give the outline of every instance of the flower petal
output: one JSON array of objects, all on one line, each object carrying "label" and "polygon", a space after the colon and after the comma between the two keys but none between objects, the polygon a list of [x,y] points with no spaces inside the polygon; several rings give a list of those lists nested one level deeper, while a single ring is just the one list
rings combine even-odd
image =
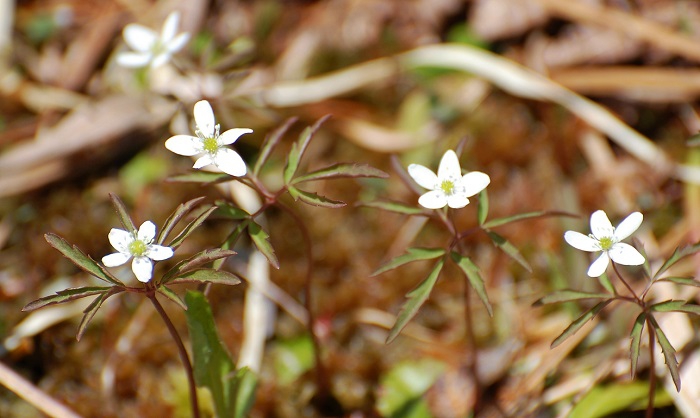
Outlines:
[{"label": "flower petal", "polygon": [[639,212],[634,212],[621,221],[614,233],[615,241],[620,241],[628,237],[638,229],[641,224],[643,220],[643,215]]},{"label": "flower petal", "polygon": [[424,194],[419,198],[418,203],[422,206],[429,209],[439,209],[444,207],[447,203],[447,198],[443,192],[439,190],[431,191]]},{"label": "flower petal", "polygon": [[461,171],[460,164],[458,158],[456,154],[453,150],[448,150],[443,156],[440,163],[437,175],[440,180],[449,179],[456,179],[461,177]]},{"label": "flower petal", "polygon": [[155,56],[150,65],[151,68],[157,68],[163,65],[169,61],[171,57],[170,53],[166,51],[159,54]]},{"label": "flower petal", "polygon": [[131,68],[145,67],[151,60],[152,56],[150,52],[122,52],[117,55],[116,59],[118,64],[124,67]]},{"label": "flower petal", "polygon": [[230,175],[238,177],[244,176],[247,171],[245,162],[237,152],[227,148],[220,148],[213,159],[216,166],[224,172]]},{"label": "flower petal", "polygon": [[194,117],[198,130],[206,137],[210,138],[214,136],[215,132],[215,119],[212,107],[207,100],[197,101],[194,107]]},{"label": "flower petal", "polygon": [[462,208],[469,204],[469,200],[465,195],[461,194],[453,194],[455,195],[448,196],[447,199],[447,203],[449,207],[456,209]]},{"label": "flower petal", "polygon": [[167,43],[175,37],[179,23],[180,15],[178,11],[172,11],[167,17],[163,25],[161,33],[161,43]]},{"label": "flower petal", "polygon": [[155,237],[156,227],[154,223],[150,221],[145,221],[139,228],[138,234],[138,238],[145,243],[151,243]]},{"label": "flower petal", "polygon": [[643,255],[636,249],[632,246],[628,244],[624,243],[615,243],[612,247],[608,252],[611,259],[615,262],[619,264],[626,265],[640,265],[644,263],[645,259]]},{"label": "flower petal", "polygon": [[128,246],[133,240],[133,236],[131,233],[121,229],[112,228],[108,234],[108,238],[110,243],[115,249],[121,253],[129,254]]},{"label": "flower petal", "polygon": [[417,164],[410,164],[407,169],[409,174],[417,184],[426,189],[431,190],[435,189],[438,184],[438,178],[436,174],[431,170],[424,166]]},{"label": "flower petal", "polygon": [[148,248],[147,252],[145,255],[149,258],[153,260],[159,261],[171,258],[174,254],[173,248],[164,246],[152,244]]},{"label": "flower petal", "polygon": [[487,187],[490,183],[490,178],[487,174],[477,171],[466,173],[462,178],[462,184],[464,188],[465,195],[468,197],[474,196]]},{"label": "flower petal", "polygon": [[588,236],[578,232],[574,231],[567,231],[564,235],[564,239],[568,244],[577,249],[590,252],[600,251],[600,247],[598,241]]},{"label": "flower petal", "polygon": [[221,134],[217,139],[217,143],[219,146],[231,144],[238,140],[239,137],[245,134],[252,133],[253,131],[252,129],[244,128],[235,128],[226,131]]},{"label": "flower petal", "polygon": [[605,237],[612,238],[614,234],[614,229],[606,214],[603,210],[598,210],[591,215],[590,224],[592,234],[599,240]]},{"label": "flower petal", "polygon": [[107,255],[102,258],[102,262],[105,266],[110,267],[114,267],[122,265],[128,261],[131,257],[130,254],[118,252],[119,253],[114,253]]},{"label": "flower petal", "polygon": [[147,257],[142,256],[140,257],[135,257],[132,263],[132,270],[139,281],[146,283],[151,280],[153,268],[153,262]]},{"label": "flower petal", "polygon": [[194,162],[193,168],[198,169],[202,168],[202,167],[214,164],[214,160],[210,154],[206,154],[201,157]]},{"label": "flower petal", "polygon": [[165,147],[169,150],[177,154],[185,156],[193,156],[202,152],[202,142],[200,138],[188,135],[175,135],[167,140],[165,143]]},{"label": "flower petal", "polygon": [[590,266],[587,273],[588,277],[599,277],[604,273],[607,268],[610,259],[607,252],[603,252]]},{"label": "flower petal", "polygon": [[123,31],[123,36],[125,41],[130,48],[136,51],[143,52],[151,51],[158,39],[158,35],[151,29],[138,24],[133,24],[133,23],[126,26]]},{"label": "flower petal", "polygon": [[173,53],[177,52],[185,46],[188,41],[189,41],[190,37],[189,33],[184,32],[178,35],[172,40],[166,44],[166,48],[168,52]]}]

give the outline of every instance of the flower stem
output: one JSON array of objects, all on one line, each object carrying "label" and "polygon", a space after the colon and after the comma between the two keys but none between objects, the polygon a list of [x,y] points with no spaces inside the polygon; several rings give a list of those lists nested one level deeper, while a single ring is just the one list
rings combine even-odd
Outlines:
[{"label": "flower stem", "polygon": [[653,418],[656,387],[656,377],[654,353],[655,344],[654,333],[654,326],[651,321],[646,319],[649,344],[650,370],[648,404],[646,411],[645,418]]},{"label": "flower stem", "polygon": [[174,325],[161,305],[156,298],[154,290],[146,294],[165,323],[171,335],[175,342],[188,379],[190,397],[192,409],[192,414],[193,418],[199,418],[200,416],[196,387],[193,370],[187,351]]},{"label": "flower stem", "polygon": [[638,297],[636,293],[623,277],[620,273],[616,265],[613,261],[612,265],[614,270],[618,277],[627,288],[633,296],[637,303],[640,307],[644,308],[644,304],[643,300]]}]

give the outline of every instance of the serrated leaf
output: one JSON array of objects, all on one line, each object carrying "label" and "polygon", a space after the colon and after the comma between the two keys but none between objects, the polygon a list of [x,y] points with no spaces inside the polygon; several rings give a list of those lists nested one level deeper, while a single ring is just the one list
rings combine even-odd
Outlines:
[{"label": "serrated leaf", "polygon": [[137,229],[127,210],[124,204],[119,197],[112,193],[109,193],[109,196],[116,211],[121,223],[128,232],[137,231]]},{"label": "serrated leaf", "polygon": [[672,266],[680,260],[685,257],[693,254],[700,251],[700,242],[695,244],[686,246],[682,248],[677,248],[671,256],[664,263],[659,269],[653,277],[654,281],[657,278]]},{"label": "serrated leaf", "polygon": [[518,249],[511,243],[502,236],[492,231],[486,231],[493,243],[514,260],[518,262],[522,266],[529,272],[532,272],[530,265],[520,253]]},{"label": "serrated leaf", "polygon": [[317,206],[329,208],[338,208],[346,206],[346,202],[332,200],[323,196],[318,195],[318,194],[301,190],[296,188],[292,186],[288,186],[287,190],[294,199],[296,201],[300,200],[303,202],[313,206]]},{"label": "serrated leaf", "polygon": [[173,229],[181,219],[189,213],[200,203],[206,198],[202,197],[198,197],[187,202],[180,204],[165,221],[156,241],[157,244],[162,245],[162,244]]},{"label": "serrated leaf", "polygon": [[189,271],[194,270],[203,265],[213,261],[235,255],[236,251],[218,248],[213,249],[208,249],[200,252],[187,259],[180,262],[173,267],[162,276],[161,284],[167,283],[177,276]]},{"label": "serrated leaf", "polygon": [[402,203],[390,201],[372,201],[368,202],[361,202],[360,205],[384,210],[397,213],[409,215],[427,215],[422,209],[412,206],[407,205]]},{"label": "serrated leaf", "polygon": [[106,282],[121,286],[125,285],[90,257],[85,254],[76,246],[72,246],[62,238],[57,235],[49,233],[45,235],[45,239],[49,244],[60,252],[77,266],[88,273]]},{"label": "serrated leaf", "polygon": [[295,123],[298,118],[292,117],[286,120],[284,124],[275,130],[266,137],[261,147],[260,153],[255,163],[252,171],[255,176],[258,176],[262,168],[273,150],[278,144],[282,137],[293,123]]},{"label": "serrated leaf", "polygon": [[480,192],[479,197],[477,211],[477,217],[479,225],[484,226],[488,214],[489,208],[489,203],[487,190],[485,188]]},{"label": "serrated leaf", "polygon": [[241,280],[235,274],[225,271],[210,269],[200,269],[186,272],[169,281],[169,284],[192,283],[202,283],[207,282],[226,285],[236,285],[241,283]]},{"label": "serrated leaf", "polygon": [[391,343],[401,331],[415,315],[428,298],[438,278],[444,264],[444,260],[440,259],[426,279],[422,282],[413,290],[406,295],[408,299],[402,307],[398,315],[396,322],[390,331],[385,344]]},{"label": "serrated leaf", "polygon": [[192,221],[188,224],[185,227],[168,245],[170,247],[174,249],[176,248],[210,216],[217,208],[215,206],[211,206],[205,210]]},{"label": "serrated leaf", "polygon": [[554,292],[536,301],[533,305],[537,306],[585,299],[609,299],[615,296],[607,293],[591,293],[568,289],[562,289]]},{"label": "serrated leaf", "polygon": [[87,327],[103,303],[110,297],[115,294],[119,293],[123,290],[118,288],[113,287],[108,291],[101,294],[93,300],[89,306],[83,311],[84,315],[80,322],[76,336],[76,340],[80,341]]},{"label": "serrated leaf", "polygon": [[163,285],[158,287],[157,292],[161,294],[179,306],[184,310],[187,310],[187,307],[184,301],[171,289]]},{"label": "serrated leaf", "polygon": [[684,300],[669,300],[658,303],[649,306],[649,310],[653,311],[662,312],[681,312],[693,314],[700,315],[700,306],[690,303]]},{"label": "serrated leaf", "polygon": [[92,287],[85,287],[73,288],[57,291],[55,294],[43,297],[31,302],[21,309],[23,311],[31,311],[50,305],[64,303],[93,295],[100,294],[108,291],[113,287],[96,286]]},{"label": "serrated leaf", "polygon": [[675,386],[678,392],[680,392],[681,386],[680,376],[678,366],[678,362],[675,355],[676,351],[663,332],[653,316],[647,317],[653,326],[656,337],[662,349],[667,367],[671,375]]},{"label": "serrated leaf", "polygon": [[309,143],[313,136],[324,122],[331,116],[327,115],[318,120],[314,125],[305,129],[300,136],[297,142],[294,143],[288,155],[288,159],[284,171],[283,176],[285,185],[290,183],[298,168],[301,159]]},{"label": "serrated leaf", "polygon": [[250,214],[242,209],[234,206],[228,202],[221,200],[217,200],[215,203],[217,209],[215,213],[216,215],[225,217],[231,219],[238,220],[242,220],[250,217]]},{"label": "serrated leaf", "polygon": [[681,285],[697,287],[700,287],[700,282],[690,277],[679,277],[674,276],[670,277],[666,277],[656,280],[659,282],[670,282],[675,283]]},{"label": "serrated leaf", "polygon": [[248,232],[253,242],[258,249],[268,260],[273,267],[279,270],[279,262],[272,246],[269,240],[269,235],[260,225],[255,222],[251,222],[248,227]]},{"label": "serrated leaf", "polygon": [[494,219],[483,224],[483,228],[488,229],[493,228],[514,222],[530,219],[542,217],[557,216],[576,217],[576,215],[561,211],[532,211],[534,212],[529,212],[501,218]]},{"label": "serrated leaf", "polygon": [[600,302],[585,312],[569,325],[552,343],[550,347],[554,348],[561,344],[565,340],[575,333],[589,321],[593,319],[600,311],[612,301],[612,299]]},{"label": "serrated leaf", "polygon": [[371,277],[373,277],[413,261],[426,260],[437,258],[445,254],[445,250],[441,248],[423,248],[415,247],[413,248],[408,248],[406,253],[394,258],[388,262],[371,274]]},{"label": "serrated leaf", "polygon": [[348,163],[340,163],[308,173],[295,178],[291,182],[291,184],[296,184],[309,181],[313,181],[326,179],[347,178],[388,178],[389,174],[366,164]]},{"label": "serrated leaf", "polygon": [[636,374],[641,341],[641,336],[646,320],[647,313],[643,312],[638,315],[636,319],[631,332],[630,356],[631,362],[631,377],[633,380]]},{"label": "serrated leaf", "polygon": [[165,181],[175,183],[201,183],[205,185],[213,184],[232,180],[231,176],[225,173],[219,173],[203,171],[196,171],[189,173],[170,177]]},{"label": "serrated leaf", "polygon": [[465,274],[470,284],[477,294],[486,308],[490,316],[493,316],[493,312],[484,283],[483,279],[481,276],[479,268],[475,265],[471,259],[453,251],[450,255],[455,262],[462,270]]}]

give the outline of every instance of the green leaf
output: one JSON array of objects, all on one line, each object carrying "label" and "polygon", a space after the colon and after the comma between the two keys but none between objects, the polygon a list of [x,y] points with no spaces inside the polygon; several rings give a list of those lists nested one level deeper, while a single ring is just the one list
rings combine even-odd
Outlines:
[{"label": "green leaf", "polygon": [[248,227],[248,232],[253,242],[258,249],[268,260],[274,268],[279,269],[279,262],[272,246],[269,240],[269,235],[260,225],[255,222],[251,222]]},{"label": "green leaf", "polygon": [[232,180],[232,178],[229,174],[203,171],[195,171],[190,173],[170,177],[165,181],[175,183],[201,183],[205,185],[213,184]]},{"label": "green leaf", "polygon": [[674,277],[666,277],[656,280],[659,282],[670,282],[675,283],[681,285],[697,287],[700,287],[700,282],[690,277],[678,277],[672,276]]},{"label": "green leaf", "polygon": [[575,300],[590,299],[609,299],[615,296],[607,293],[591,293],[568,289],[556,291],[536,301],[533,305],[538,306],[550,304],[566,302]]},{"label": "green leaf", "polygon": [[186,272],[169,281],[170,284],[191,283],[202,283],[206,282],[227,285],[237,285],[241,283],[241,281],[235,274],[225,271],[210,269],[200,269]]},{"label": "green leaf", "polygon": [[390,176],[381,170],[377,169],[366,164],[348,163],[340,163],[328,167],[305,174],[295,178],[290,184],[296,184],[308,181],[312,181],[325,179],[348,178],[387,178]]},{"label": "green leaf", "polygon": [[284,124],[268,135],[266,137],[261,147],[260,153],[255,163],[252,171],[255,176],[258,176],[262,168],[273,150],[278,144],[282,137],[288,130],[291,126],[299,118],[293,117],[286,119]]},{"label": "green leaf", "polygon": [[634,379],[636,372],[637,367],[641,341],[641,336],[647,316],[646,312],[641,312],[636,319],[631,332],[630,356],[631,362],[631,378]]},{"label": "green leaf", "polygon": [[432,416],[426,402],[424,394],[438,379],[447,367],[446,363],[430,358],[423,358],[416,360],[404,361],[393,365],[387,372],[380,377],[379,388],[377,392],[376,408],[381,417],[404,418],[415,418]]},{"label": "green leaf", "polygon": [[252,403],[252,396],[255,386],[255,378],[250,371],[241,371],[235,372],[235,366],[227,350],[221,342],[216,327],[211,309],[203,293],[188,291],[185,297],[185,301],[187,306],[186,315],[192,348],[195,379],[198,386],[205,386],[210,390],[218,417],[245,417]]},{"label": "green leaf", "polygon": [[207,263],[220,259],[235,255],[235,251],[224,249],[216,248],[214,249],[208,249],[196,254],[189,258],[180,262],[163,275],[161,280],[161,284],[165,284],[174,278],[184,273],[195,269]]},{"label": "green leaf", "polygon": [[274,370],[274,379],[276,383],[282,386],[290,386],[301,376],[313,368],[315,364],[313,342],[310,335],[306,334],[297,337],[285,339],[277,338],[272,349],[272,363]]},{"label": "green leaf", "polygon": [[680,392],[681,384],[678,366],[678,362],[675,355],[676,351],[663,332],[653,316],[649,316],[648,318],[651,323],[658,341],[662,349],[667,367],[671,375],[675,386],[678,392]]},{"label": "green leaf", "polygon": [[575,333],[589,321],[591,320],[603,309],[613,300],[611,299],[600,302],[590,309],[585,312],[569,325],[551,344],[551,348],[555,348],[559,345],[565,340]]},{"label": "green leaf", "polygon": [[184,310],[187,310],[187,307],[184,301],[171,289],[163,285],[158,287],[157,291],[164,296],[179,306]]},{"label": "green leaf", "polygon": [[78,330],[76,336],[76,340],[80,341],[88,325],[95,315],[101,306],[107,299],[113,295],[120,293],[120,292],[124,290],[113,286],[109,291],[102,293],[97,297],[91,303],[84,311],[84,315],[79,325]]},{"label": "green leaf", "polygon": [[487,190],[483,189],[480,193],[479,196],[477,212],[478,223],[483,227],[488,215],[489,207],[489,203]]},{"label": "green leaf", "polygon": [[185,228],[167,245],[174,249],[176,248],[210,216],[217,208],[214,206],[210,206],[199,215],[195,219],[185,226]]},{"label": "green leaf", "polygon": [[686,246],[682,248],[676,248],[676,249],[669,259],[666,260],[653,277],[653,280],[657,279],[658,277],[681,259],[687,256],[694,254],[700,250],[700,242],[695,244]]},{"label": "green leaf", "polygon": [[389,201],[373,201],[369,202],[361,202],[360,205],[384,210],[397,213],[409,215],[427,215],[422,209],[397,202]]},{"label": "green leaf", "polygon": [[616,294],[616,290],[606,273],[603,273],[602,275],[597,278],[599,282],[608,292],[612,294]]},{"label": "green leaf", "polygon": [[346,203],[341,201],[335,201],[322,196],[320,196],[315,193],[304,191],[296,188],[292,186],[288,186],[287,190],[294,199],[296,201],[300,200],[303,202],[313,206],[317,206],[329,208],[338,208],[346,206]]},{"label": "green leaf", "polygon": [[225,217],[231,219],[238,220],[242,220],[250,217],[250,214],[242,209],[234,206],[228,202],[221,200],[217,200],[215,203],[218,209],[215,213],[216,215]]},{"label": "green leaf", "polygon": [[494,228],[500,226],[510,223],[524,220],[542,217],[555,216],[559,216],[576,217],[576,215],[571,214],[567,212],[559,211],[534,211],[501,218],[494,219],[483,224],[482,227],[486,229]]},{"label": "green leaf", "polygon": [[294,143],[289,153],[287,163],[284,170],[283,176],[285,185],[290,183],[298,168],[301,159],[309,143],[313,136],[324,122],[331,116],[327,115],[318,120],[312,127],[307,127],[300,136],[297,142]]},{"label": "green leaf", "polygon": [[529,264],[520,253],[518,249],[506,239],[500,235],[494,232],[490,231],[486,231],[493,243],[509,256],[516,261],[522,266],[529,272],[533,272]]},{"label": "green leaf", "polygon": [[692,314],[700,315],[700,306],[695,304],[689,303],[684,300],[668,300],[649,306],[649,310],[653,311],[662,312],[682,312]]},{"label": "green leaf", "polygon": [[[631,412],[644,410],[648,403],[649,387],[648,382],[618,382],[607,385],[597,385],[590,389],[581,400],[576,403],[572,410],[567,414],[567,418],[594,418],[643,416],[643,414]],[[655,407],[662,408],[673,404],[673,400],[660,384],[655,394]]]},{"label": "green leaf", "polygon": [[420,248],[416,247],[407,249],[407,253],[394,258],[385,264],[373,273],[370,275],[373,277],[413,261],[428,260],[439,257],[445,254],[445,250],[441,248]]},{"label": "green leaf", "polygon": [[416,314],[420,308],[428,298],[438,278],[444,264],[444,260],[440,259],[427,278],[413,290],[406,295],[408,299],[401,308],[396,322],[390,331],[385,344],[391,343],[401,331]]},{"label": "green leaf", "polygon": [[41,308],[45,306],[63,303],[98,294],[104,293],[110,290],[113,287],[101,287],[98,286],[94,287],[87,287],[71,288],[59,291],[52,295],[46,296],[31,302],[21,309],[23,311],[32,311]]},{"label": "green leaf", "polygon": [[109,196],[116,211],[121,223],[128,232],[138,231],[126,208],[124,204],[119,197],[114,194],[110,193]]},{"label": "green leaf", "polygon": [[124,287],[125,285],[90,257],[86,255],[76,246],[72,246],[62,238],[54,234],[49,233],[45,235],[45,238],[48,243],[76,265],[88,273],[106,282]]},{"label": "green leaf", "polygon": [[493,316],[493,312],[491,304],[490,304],[483,280],[480,274],[479,268],[475,265],[471,259],[453,251],[450,255],[453,260],[460,267],[467,277],[470,284],[477,294],[486,308],[490,316]]},{"label": "green leaf", "polygon": [[199,203],[205,199],[204,197],[199,197],[179,205],[166,220],[156,241],[157,244],[162,245],[167,237],[180,220],[194,209]]}]

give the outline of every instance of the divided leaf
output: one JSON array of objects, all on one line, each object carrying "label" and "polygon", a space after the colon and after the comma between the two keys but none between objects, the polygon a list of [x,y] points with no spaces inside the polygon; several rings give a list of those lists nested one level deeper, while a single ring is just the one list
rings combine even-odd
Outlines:
[{"label": "divided leaf", "polygon": [[407,205],[402,203],[390,201],[372,201],[370,202],[364,202],[360,203],[360,205],[384,210],[397,213],[409,215],[427,215],[422,209],[412,206]]},{"label": "divided leaf", "polygon": [[318,195],[318,194],[301,190],[296,188],[292,186],[288,186],[287,190],[294,199],[296,201],[300,200],[303,202],[313,206],[317,206],[329,208],[338,208],[346,206],[346,202],[332,200],[323,196]]},{"label": "divided leaf", "polygon": [[242,209],[232,205],[228,202],[221,200],[216,200],[215,204],[217,208],[216,215],[222,216],[231,219],[238,220],[242,220],[250,217],[250,214]]},{"label": "divided leaf", "polygon": [[300,136],[297,142],[293,144],[289,153],[287,163],[284,170],[283,176],[285,184],[289,184],[298,169],[300,161],[309,143],[313,136],[324,122],[331,116],[328,115],[321,118],[312,126],[305,129]]},{"label": "divided leaf", "polygon": [[291,184],[296,184],[304,182],[326,179],[347,178],[389,178],[388,174],[380,170],[366,164],[350,163],[339,163],[334,165],[305,174],[295,178],[291,182]]},{"label": "divided leaf", "polygon": [[174,249],[176,248],[210,216],[217,208],[214,206],[210,206],[199,215],[184,228],[168,245]]},{"label": "divided leaf", "polygon": [[235,255],[236,251],[218,248],[213,249],[208,249],[196,254],[189,258],[180,262],[168,271],[162,276],[161,284],[167,283],[176,277],[210,262],[220,259]]},{"label": "divided leaf", "polygon": [[45,238],[48,243],[76,265],[88,273],[106,282],[121,286],[125,285],[90,257],[86,255],[76,246],[72,246],[62,238],[57,235],[49,233],[45,235]]},{"label": "divided leaf", "polygon": [[156,241],[157,244],[162,245],[162,244],[173,229],[181,219],[194,209],[199,203],[205,199],[204,197],[198,197],[187,202],[180,204],[166,220],[160,232]]},{"label": "divided leaf", "polygon": [[651,311],[664,312],[682,312],[692,314],[700,315],[700,305],[693,304],[683,300],[667,300],[650,306],[649,308]]},{"label": "divided leaf", "polygon": [[479,197],[477,211],[477,217],[479,225],[484,226],[488,213],[489,207],[489,203],[487,190],[484,189],[480,192]]},{"label": "divided leaf", "polygon": [[291,126],[299,118],[295,117],[291,117],[286,120],[283,125],[278,128],[271,133],[267,135],[261,147],[260,153],[253,167],[252,173],[256,176],[258,176],[262,168],[273,150],[278,144],[283,136]]},{"label": "divided leaf", "polygon": [[596,305],[585,312],[569,325],[552,343],[550,347],[555,348],[585,325],[589,321],[591,320],[613,300],[611,299],[600,302]]},{"label": "divided leaf", "polygon": [[571,214],[567,212],[559,211],[535,211],[526,213],[518,214],[512,216],[494,219],[483,224],[482,227],[486,229],[492,228],[504,225],[513,222],[536,218],[542,217],[555,216],[559,216],[576,217],[576,215]]},{"label": "divided leaf", "polygon": [[21,309],[23,311],[32,311],[46,306],[68,302],[93,295],[104,293],[110,290],[113,287],[106,287],[96,286],[94,287],[87,287],[71,288],[58,291],[53,295],[43,297],[31,302]]},{"label": "divided leaf", "polygon": [[700,242],[695,244],[686,246],[682,248],[677,248],[671,256],[671,257],[666,260],[653,277],[653,280],[657,279],[658,277],[681,259],[685,257],[693,254],[700,251]]},{"label": "divided leaf", "polygon": [[169,284],[192,283],[207,283],[205,282],[227,285],[237,285],[241,283],[241,281],[235,274],[225,271],[210,269],[200,269],[186,272],[169,281]]},{"label": "divided leaf", "polygon": [[253,242],[258,249],[268,260],[274,268],[279,269],[279,262],[272,246],[269,240],[269,235],[260,225],[253,221],[248,226],[248,232]]},{"label": "divided leaf", "polygon": [[677,277],[667,277],[656,280],[659,282],[670,282],[675,283],[681,285],[697,287],[700,287],[700,282],[690,277]]},{"label": "divided leaf", "polygon": [[475,265],[471,259],[453,251],[450,255],[453,260],[460,267],[467,277],[470,284],[477,294],[486,308],[490,316],[493,317],[493,310],[488,298],[483,279],[480,274],[479,268]]},{"label": "divided leaf", "polygon": [[205,185],[213,184],[227,181],[231,181],[231,176],[225,173],[217,173],[197,170],[190,173],[170,177],[165,181],[176,183],[201,183]]},{"label": "divided leaf", "polygon": [[641,336],[646,320],[647,313],[643,312],[638,315],[636,319],[631,332],[630,356],[631,362],[631,377],[633,380],[636,374],[641,341]]},{"label": "divided leaf", "polygon": [[662,349],[667,367],[671,375],[675,386],[678,392],[680,392],[681,384],[678,366],[678,362],[675,355],[676,351],[667,338],[656,321],[653,316],[649,316],[652,326],[653,326],[656,337]]},{"label": "divided leaf", "polygon": [[540,306],[544,305],[586,299],[609,299],[615,296],[607,293],[591,293],[568,289],[562,289],[554,292],[536,301],[533,305],[536,306]]},{"label": "divided leaf", "polygon": [[184,310],[187,310],[187,307],[183,300],[171,289],[163,285],[158,287],[157,291],[164,296],[179,306]]},{"label": "divided leaf", "polygon": [[441,248],[420,248],[416,247],[414,248],[408,248],[407,253],[394,258],[385,264],[373,273],[370,275],[373,277],[413,261],[426,260],[437,258],[445,254],[445,250]]},{"label": "divided leaf", "polygon": [[516,261],[522,266],[529,272],[533,272],[529,264],[521,254],[517,248],[511,243],[502,236],[494,232],[490,231],[486,231],[493,243],[509,256]]},{"label": "divided leaf", "polygon": [[76,336],[76,340],[80,341],[88,325],[95,315],[103,303],[111,296],[121,292],[124,289],[113,287],[108,291],[101,294],[93,300],[93,302],[83,311],[84,315],[79,325],[78,330]]},{"label": "divided leaf", "polygon": [[119,197],[112,193],[110,193],[109,196],[116,211],[121,223],[128,232],[137,231],[137,229],[126,208],[124,204]]}]

